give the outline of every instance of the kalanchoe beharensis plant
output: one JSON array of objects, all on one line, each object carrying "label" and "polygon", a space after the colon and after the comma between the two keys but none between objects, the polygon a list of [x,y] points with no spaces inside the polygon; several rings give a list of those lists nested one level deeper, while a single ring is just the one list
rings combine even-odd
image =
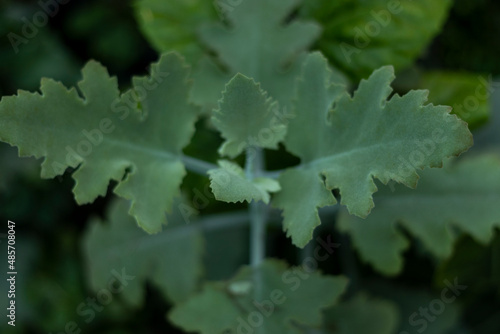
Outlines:
[{"label": "kalanchoe beharensis plant", "polygon": [[[340,206],[337,228],[349,235],[361,258],[383,274],[396,275],[402,270],[402,254],[410,242],[395,226],[398,221],[433,254],[442,258],[450,255],[458,230],[486,243],[491,239],[493,227],[500,225],[498,206],[494,203],[500,188],[500,160],[492,156],[480,156],[456,162],[448,159],[469,150],[473,142],[466,123],[451,113],[450,107],[427,104],[427,91],[415,90],[404,95],[392,94],[393,68],[387,65],[376,70],[351,93],[344,79],[320,52],[307,52],[322,30],[313,20],[289,19],[297,1],[243,1],[226,14],[226,24],[204,24],[200,31],[201,46],[189,58],[197,68],[193,75],[185,59],[176,52],[164,53],[144,77],[133,77],[131,88],[120,93],[117,82],[99,62],[91,61],[82,69],[83,79],[71,90],[50,79],[43,79],[39,93],[20,92],[14,96],[3,97],[0,103],[0,139],[19,148],[20,156],[42,157],[41,176],[51,179],[74,167],[74,197],[79,204],[89,203],[106,194],[110,182],[115,181],[113,192],[123,200],[114,202],[109,212],[109,225],[94,221],[84,239],[85,253],[92,269],[90,276],[93,287],[103,286],[109,279],[110,268],[134,268],[135,279],[129,283],[123,298],[132,305],[140,305],[144,298],[143,282],[152,281],[174,305],[168,319],[184,330],[205,333],[307,333],[313,328],[323,333],[340,333],[354,316],[369,317],[362,308],[370,304],[378,318],[387,317],[389,324],[378,333],[392,333],[398,321],[391,318],[392,306],[360,294],[339,303],[350,281],[345,277],[324,275],[314,269],[340,246],[325,239],[299,267],[290,267],[282,260],[266,259],[265,237],[270,211],[280,209],[284,231],[294,245],[302,249],[312,242],[314,229],[321,224],[319,208]],[[249,222],[250,261],[227,281],[203,282],[204,231]],[[214,197],[221,202],[248,202],[248,213],[200,217],[190,225],[184,224],[195,210],[182,198],[182,184],[188,170],[208,177]],[[217,162],[207,162],[183,153],[193,136],[199,118],[209,120],[203,124],[218,131],[223,139]],[[264,150],[274,153],[281,145],[301,162],[279,171],[267,171]],[[200,56],[207,47],[211,55]],[[314,8],[305,7],[304,12],[314,12]],[[244,167],[237,163],[244,155]]]}]

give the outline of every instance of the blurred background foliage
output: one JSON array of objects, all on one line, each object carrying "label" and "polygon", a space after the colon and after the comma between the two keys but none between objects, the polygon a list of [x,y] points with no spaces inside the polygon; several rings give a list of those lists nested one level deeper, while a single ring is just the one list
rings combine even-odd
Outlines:
[{"label": "blurred background foliage", "polygon": [[[42,180],[39,176],[39,162],[29,158],[17,158],[17,151],[5,144],[0,144],[0,219],[4,225],[8,219],[16,222],[18,279],[17,284],[18,315],[15,330],[6,326],[5,317],[0,324],[1,333],[61,333],[69,322],[75,321],[83,332],[100,333],[181,333],[169,324],[165,316],[171,305],[152,281],[145,283],[143,302],[133,306],[122,296],[97,313],[94,320],[86,324],[77,312],[78,305],[96,296],[82,238],[89,231],[89,219],[105,220],[112,195],[101,198],[91,205],[77,206],[71,194],[73,182],[68,173],[55,180]],[[455,112],[469,123],[477,135],[478,148],[499,150],[500,93],[494,93],[493,99],[481,100],[479,107],[465,114],[459,112],[465,98],[474,94],[480,78],[500,77],[500,2],[491,0],[420,1],[406,2],[405,16],[392,22],[367,48],[346,62],[338,46],[341,42],[352,43],[354,27],[363,26],[373,20],[372,10],[378,11],[385,6],[385,1],[340,0],[336,1],[312,0],[307,2],[292,15],[306,19],[315,19],[323,25],[323,33],[314,47],[323,51],[334,66],[353,82],[365,77],[374,69],[386,64],[394,64],[399,74],[394,86],[399,93],[416,88],[430,88],[430,102],[454,106]],[[126,88],[132,75],[142,75],[163,50],[178,49],[195,68],[206,49],[197,39],[197,28],[202,22],[225,19],[216,2],[197,0],[72,0],[58,8],[58,12],[28,43],[19,45],[19,52],[15,53],[7,35],[12,32],[22,35],[23,17],[30,18],[41,9],[37,0],[3,0],[0,5],[0,96],[15,94],[18,89],[36,91],[42,77],[50,77],[72,86],[80,77],[80,68],[90,59],[97,59],[118,79],[121,87]],[[365,288],[375,299],[360,294],[349,301],[346,307],[329,309],[326,327],[333,333],[348,333],[358,323],[348,324],[357,317],[381,333],[399,333],[398,328],[414,334],[415,328],[408,327],[408,315],[440,294],[445,278],[460,277],[460,282],[469,286],[467,292],[427,329],[426,333],[500,333],[500,233],[494,242],[486,246],[465,237],[459,242],[452,257],[445,261],[437,261],[423,254],[416,239],[405,255],[405,269],[399,277],[386,279],[358,260],[354,253],[336,255],[321,265],[323,271],[332,274],[345,273],[363,283]],[[204,278],[227,279],[247,260],[247,227],[239,225],[227,230],[205,231]],[[184,184],[185,194],[201,215],[244,208],[217,202],[206,192],[208,181],[201,176],[189,175]],[[186,152],[213,162],[221,139],[202,119],[197,126],[198,132]],[[298,264],[297,251],[284,236],[278,223],[269,226],[268,247],[270,256],[285,258],[292,264]],[[279,154],[268,155],[268,169],[277,169],[297,161],[281,149]],[[325,223],[319,233],[347,242]],[[0,283],[0,306],[5,304],[6,282],[3,278]],[[6,238],[1,234],[2,255],[6,247]],[[0,268],[4,276],[6,263],[3,259]]]}]

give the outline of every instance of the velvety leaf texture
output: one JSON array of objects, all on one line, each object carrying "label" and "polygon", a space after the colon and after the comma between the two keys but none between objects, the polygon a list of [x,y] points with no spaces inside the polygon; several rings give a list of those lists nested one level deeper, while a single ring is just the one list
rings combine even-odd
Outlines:
[{"label": "velvety leaf texture", "polygon": [[244,171],[239,165],[222,159],[219,163],[220,168],[208,171],[210,178],[210,186],[217,200],[228,202],[250,202],[253,200],[269,203],[270,197],[270,192],[275,192],[280,190],[279,183],[275,180],[269,178],[259,177],[250,180],[246,178]]},{"label": "velvety leaf texture", "polygon": [[[89,277],[92,287],[97,291],[107,286],[120,276],[121,290],[120,295],[132,305],[139,306],[143,304],[145,293],[145,282],[149,281],[155,284],[166,297],[175,303],[186,300],[194,291],[202,274],[203,262],[203,240],[201,231],[192,225],[185,224],[179,205],[174,206],[173,212],[169,217],[169,225],[164,231],[155,235],[148,235],[142,229],[138,228],[133,218],[126,214],[129,203],[123,200],[116,200],[109,209],[109,222],[105,224],[97,219],[93,220],[84,238],[83,247],[88,269]],[[180,204],[180,200],[175,203]]]},{"label": "velvety leaf texture", "polygon": [[219,103],[219,108],[214,111],[213,122],[226,140],[223,144],[219,151],[223,155],[227,155],[233,158],[241,153],[249,147],[257,147],[277,149],[278,142],[282,141],[286,132],[286,127],[277,115],[279,109],[277,102],[272,102],[265,92],[260,89],[260,85],[255,83],[252,79],[246,77],[238,73],[227,85],[225,90]]},{"label": "velvety leaf texture", "polygon": [[[221,23],[207,24],[199,28],[199,33],[203,43],[217,54],[219,61],[223,64],[230,76],[239,72],[254,79],[283,107],[288,107],[293,93],[293,81],[300,71],[299,62],[294,62],[313,42],[320,32],[319,26],[311,22],[302,22],[294,20],[290,23],[283,23],[295,8],[299,6],[300,0],[254,0],[243,1],[225,14],[230,28]],[[203,84],[206,80],[196,80],[194,86],[194,92],[202,94],[202,96],[193,93],[195,101],[212,101],[214,106],[224,87],[216,85],[217,79],[220,75],[215,67],[209,65],[205,59],[204,64],[198,77],[208,76],[215,79],[212,86],[204,86],[204,90],[198,89],[199,83]],[[210,93],[205,90],[210,89]]]},{"label": "velvety leaf texture", "polygon": [[[297,203],[288,200],[297,193],[296,182],[303,183],[306,177],[310,179],[320,178],[328,190],[339,189],[342,204],[346,206],[351,214],[364,218],[369,214],[374,205],[371,195],[378,190],[373,179],[377,178],[385,184],[392,180],[412,188],[416,186],[418,178],[417,170],[426,167],[440,167],[444,158],[462,153],[472,145],[472,136],[465,123],[449,113],[450,107],[425,105],[427,91],[412,91],[402,97],[396,94],[387,100],[392,91],[390,83],[394,78],[392,67],[384,67],[374,72],[368,80],[362,80],[357,90],[352,97],[340,86],[329,82],[330,74],[326,60],[320,53],[312,53],[304,63],[303,74],[297,84],[297,95],[293,111],[295,117],[289,121],[285,144],[287,150],[301,158],[301,165],[295,168],[303,172],[285,171],[280,177],[281,191],[276,195],[274,205],[284,210],[284,225],[295,244],[301,247],[305,245],[304,240],[310,239],[310,234],[302,225],[307,225],[310,229],[319,224],[319,219],[312,213],[307,214],[309,220],[303,221],[292,215]],[[327,203],[334,203],[333,196],[328,199],[326,193],[319,195],[316,188],[304,189],[304,197],[311,195],[321,200],[316,207],[320,207]],[[291,182],[290,173],[294,173],[302,180]],[[308,209],[316,209],[309,202]]]},{"label": "velvety leaf texture", "polygon": [[109,76],[105,68],[93,60],[82,69],[83,79],[77,84],[83,98],[79,96],[75,88],[67,89],[61,84],[50,79],[42,79],[41,94],[21,91],[15,96],[3,97],[0,103],[0,140],[19,147],[20,156],[45,157],[42,166],[42,177],[49,178],[63,174],[68,167],[78,168],[72,177],[77,181],[73,191],[78,204],[90,203],[100,195],[104,195],[111,180],[119,182],[113,192],[124,198],[132,200],[130,213],[147,232],[158,232],[165,221],[165,212],[171,208],[174,197],[179,194],[179,187],[186,172],[180,158],[182,148],[188,144],[193,133],[197,110],[186,102],[190,86],[187,80],[188,70],[179,56],[173,53],[162,56],[158,63],[152,65],[150,76],[133,78],[133,89],[120,96],[116,79]]},{"label": "velvety leaf texture", "polygon": [[494,234],[493,229],[500,226],[500,160],[497,155],[484,155],[446,164],[445,169],[430,169],[422,172],[422,178],[416,190],[411,190],[395,185],[393,193],[390,187],[386,187],[375,196],[376,207],[367,219],[363,220],[343,212],[340,217],[339,227],[349,233],[362,258],[383,274],[398,274],[403,266],[402,252],[408,247],[408,241],[402,232],[397,229],[397,224],[403,227],[411,234],[420,240],[428,251],[442,259],[451,255],[457,235],[456,229],[471,236],[477,241],[484,244],[490,241]]},{"label": "velvety leaf texture", "polygon": [[[297,272],[298,268],[287,269],[285,263],[275,260],[266,260],[255,272],[249,267],[244,267],[234,278],[227,282],[207,283],[203,291],[186,302],[180,304],[174,308],[169,317],[172,322],[187,331],[194,331],[206,334],[237,333],[260,331],[264,333],[278,333],[295,334],[304,333],[303,328],[295,325],[320,327],[322,321],[321,310],[328,306],[335,304],[341,294],[344,290],[347,282],[345,278],[322,276],[317,273]],[[262,286],[256,299],[253,282],[254,274],[260,275]]]}]

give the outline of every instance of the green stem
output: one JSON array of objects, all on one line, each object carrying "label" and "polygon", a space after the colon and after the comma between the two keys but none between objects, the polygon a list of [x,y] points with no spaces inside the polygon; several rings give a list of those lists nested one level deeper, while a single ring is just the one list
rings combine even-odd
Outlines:
[{"label": "green stem", "polygon": [[[244,211],[239,212],[234,212],[208,215],[192,223],[175,226],[170,227],[166,233],[160,233],[153,235],[144,234],[143,236],[130,241],[129,245],[127,246],[135,251],[149,251],[155,247],[166,244],[201,231],[212,231],[220,229],[238,228],[248,224],[248,212]],[[109,248],[108,251],[112,254],[119,256],[123,245],[121,244],[115,248]]]},{"label": "green stem", "polygon": [[[262,262],[265,256],[265,238],[266,216],[266,209],[263,203],[252,201],[249,205],[250,227],[250,263],[254,268],[259,266]],[[263,154],[260,148],[249,147],[247,151],[245,166],[246,177],[250,180],[261,175],[263,171]]]},{"label": "green stem", "polygon": [[181,160],[184,164],[188,170],[201,175],[206,175],[208,170],[215,169],[219,168],[218,167],[218,166],[214,164],[188,156],[182,155]]},{"label": "green stem", "polygon": [[[259,268],[265,257],[265,232],[267,216],[267,210],[263,203],[253,200],[249,205],[250,231],[250,263],[253,269],[252,279],[254,284],[253,295],[253,299],[257,301],[262,301],[263,297],[263,285],[261,272]],[[264,169],[263,153],[260,148],[249,147],[247,150],[246,155],[245,167],[246,177],[250,180],[261,175]],[[262,328],[258,327],[256,330],[256,334],[262,333]]]},{"label": "green stem", "polygon": [[[189,156],[181,155],[181,160],[185,166],[187,170],[200,175],[206,175],[209,170],[216,169],[220,167],[215,164]],[[261,170],[259,172],[259,176],[277,179],[284,170],[269,171]]]},{"label": "green stem", "polygon": [[251,252],[251,256],[250,263],[253,267],[257,267],[261,264],[265,257],[265,237],[266,216],[264,204],[253,201],[252,202],[249,209],[250,213]]}]

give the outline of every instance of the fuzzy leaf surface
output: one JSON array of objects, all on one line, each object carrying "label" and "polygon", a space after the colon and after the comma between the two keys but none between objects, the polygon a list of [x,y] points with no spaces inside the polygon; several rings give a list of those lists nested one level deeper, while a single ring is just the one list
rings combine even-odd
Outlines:
[{"label": "fuzzy leaf surface", "polygon": [[208,171],[210,178],[210,186],[217,200],[228,202],[240,202],[262,201],[267,204],[270,199],[270,192],[275,192],[280,190],[279,182],[270,178],[258,177],[251,180],[246,178],[244,171],[239,165],[225,160],[218,161],[220,168]]},{"label": "fuzzy leaf surface", "polygon": [[108,286],[109,282],[118,276],[125,277],[126,286],[122,283],[122,295],[131,305],[138,306],[143,305],[145,294],[145,281],[152,281],[168,299],[175,303],[186,300],[195,289],[202,273],[203,263],[203,239],[201,231],[192,225],[186,225],[181,212],[181,201],[177,201],[172,214],[169,215],[169,226],[163,231],[155,235],[149,235],[139,228],[133,218],[126,214],[129,204],[123,200],[117,200],[110,206],[108,216],[109,221],[105,224],[97,218],[93,220],[84,238],[83,247],[85,256],[89,269],[89,276],[92,287],[97,291],[102,288]]},{"label": "fuzzy leaf surface", "polygon": [[[300,0],[253,0],[242,2],[225,14],[229,27],[221,23],[207,24],[201,27],[199,31],[201,40],[207,47],[215,52],[230,77],[239,72],[254,79],[261,84],[263,89],[269,93],[271,97],[279,102],[282,107],[289,106],[293,93],[294,86],[293,81],[300,72],[300,62],[296,61],[313,42],[320,32],[320,27],[314,23],[294,20],[290,23],[283,23],[300,3]],[[192,94],[195,101],[211,101],[214,106],[224,87],[213,84],[210,88],[204,85],[204,89],[198,89],[197,85],[208,80],[195,80],[193,91],[203,95]],[[204,66],[200,68],[203,72],[196,76],[220,79],[220,74],[215,66],[211,66],[205,59]],[[208,98],[206,89],[210,89],[210,98]]]},{"label": "fuzzy leaf surface", "polygon": [[[274,299],[273,308],[269,315],[263,318],[263,323],[259,328],[266,333],[277,333],[294,334],[305,333],[293,323],[305,326],[320,326],[322,322],[322,309],[335,303],[343,292],[347,282],[345,278],[324,276],[317,273],[301,273],[308,276],[304,279],[300,279],[298,274],[287,268],[285,263],[277,260],[266,260],[260,267],[256,269],[261,277],[261,287],[259,297],[255,297],[253,278],[256,273],[249,267],[244,267],[234,278],[227,282],[207,283],[202,292],[174,308],[169,317],[172,322],[187,331],[195,331],[205,334],[220,334],[230,331],[234,333],[241,332],[243,327],[250,327],[247,321],[252,312],[260,312],[253,301],[266,305],[266,300]],[[191,319],[197,319],[196,323]]]},{"label": "fuzzy leaf surface", "polygon": [[113,192],[124,198],[132,200],[130,213],[148,233],[160,232],[162,223],[166,223],[165,212],[170,210],[175,196],[179,194],[179,187],[186,172],[180,157],[182,148],[188,144],[193,133],[197,110],[186,102],[190,86],[187,80],[188,70],[179,56],[173,53],[162,56],[159,62],[152,65],[150,77],[134,77],[132,90],[120,96],[116,78],[111,78],[104,67],[92,60],[82,69],[83,79],[77,85],[83,97],[79,96],[75,88],[67,89],[61,84],[50,79],[42,79],[41,94],[21,91],[15,96],[3,97],[0,103],[0,140],[18,147],[21,156],[44,157],[41,173],[43,178],[51,178],[63,174],[68,167],[78,168],[72,177],[77,181],[73,191],[78,204],[90,203],[106,193],[109,182],[113,180],[119,182]]},{"label": "fuzzy leaf surface", "polygon": [[226,155],[233,158],[240,154],[248,147],[260,147],[264,148],[277,149],[278,142],[282,141],[286,132],[286,127],[278,117],[274,114],[277,110],[278,106],[277,101],[273,102],[254,80],[238,73],[226,86],[226,88],[219,103],[219,108],[215,110],[212,119],[214,124],[226,140],[221,147],[219,151],[222,155]]},{"label": "fuzzy leaf surface", "polygon": [[422,177],[416,190],[412,190],[396,185],[393,193],[390,187],[385,187],[375,195],[376,207],[366,220],[342,212],[339,219],[339,227],[350,234],[357,249],[362,258],[380,272],[389,275],[397,274],[402,270],[403,264],[402,252],[408,247],[408,241],[402,232],[397,229],[398,225],[402,226],[411,234],[421,241],[426,249],[438,258],[448,258],[452,253],[454,244],[458,235],[455,231],[469,235],[479,243],[486,244],[492,240],[494,227],[500,227],[500,158],[496,155],[483,155],[453,163],[448,163],[444,169],[430,169],[422,171]]},{"label": "fuzzy leaf surface", "polygon": [[[326,61],[320,53],[312,53],[304,63],[303,74],[297,82],[297,95],[293,111],[295,117],[289,121],[285,143],[286,149],[301,159],[299,180],[295,182],[290,177],[291,169],[281,174],[279,181],[283,190],[276,195],[274,205],[284,210],[284,225],[295,244],[301,248],[305,245],[304,240],[310,239],[310,230],[321,223],[314,212],[308,212],[308,221],[301,221],[291,215],[298,203],[289,201],[290,193],[297,193],[296,182],[303,183],[306,177],[324,179],[324,187],[328,190],[339,189],[342,204],[346,206],[350,213],[363,218],[367,217],[374,205],[372,195],[377,189],[374,178],[385,184],[392,180],[412,188],[416,186],[418,178],[417,170],[426,167],[440,167],[444,158],[462,153],[472,145],[472,136],[465,123],[449,113],[451,108],[442,106],[424,105],[427,97],[427,91],[412,91],[402,97],[396,94],[387,100],[392,91],[390,84],[394,77],[392,67],[384,67],[374,72],[368,80],[362,80],[357,90],[352,97],[345,91],[344,87],[330,82],[331,74]],[[315,197],[322,200],[316,207],[320,207],[327,203],[335,203],[335,199],[316,192]],[[316,210],[307,200],[303,210]],[[424,150],[429,141],[433,144],[433,150]]]}]

